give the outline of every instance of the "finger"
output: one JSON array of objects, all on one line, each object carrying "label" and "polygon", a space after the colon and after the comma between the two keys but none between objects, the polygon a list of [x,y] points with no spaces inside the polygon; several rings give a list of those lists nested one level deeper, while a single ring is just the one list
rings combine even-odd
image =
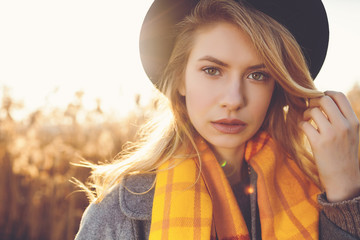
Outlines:
[{"label": "finger", "polygon": [[324,132],[328,131],[329,128],[331,128],[331,124],[328,119],[326,115],[317,107],[313,107],[315,108],[310,108],[305,111],[303,115],[305,121],[313,120],[317,127],[317,131],[321,133]]},{"label": "finger", "polygon": [[351,105],[347,98],[344,94],[340,92],[330,91],[326,91],[325,94],[330,97],[332,98],[332,99],[336,104],[341,112],[342,112],[343,116],[351,122],[358,122],[358,120],[354,111],[353,110]]},{"label": "finger", "polygon": [[319,133],[315,127],[310,124],[310,123],[306,121],[303,121],[299,123],[299,126],[307,137],[311,145],[313,145],[313,143],[317,142],[317,140],[320,134]]},{"label": "finger", "polygon": [[327,117],[331,123],[336,124],[334,125],[344,124],[344,121],[346,121],[345,117],[338,107],[336,103],[334,101],[330,96],[323,96],[323,97],[311,99],[310,102],[309,106],[313,108],[320,108]]}]

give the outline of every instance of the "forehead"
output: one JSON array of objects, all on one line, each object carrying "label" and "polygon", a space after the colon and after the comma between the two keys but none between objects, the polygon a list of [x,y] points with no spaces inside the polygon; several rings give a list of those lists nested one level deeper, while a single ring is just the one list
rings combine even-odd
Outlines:
[{"label": "forehead", "polygon": [[197,30],[194,40],[189,59],[203,55],[210,55],[221,59],[225,61],[242,60],[246,59],[250,61],[260,61],[260,56],[249,36],[240,28],[233,24],[225,22],[220,22],[218,23],[210,24]]}]

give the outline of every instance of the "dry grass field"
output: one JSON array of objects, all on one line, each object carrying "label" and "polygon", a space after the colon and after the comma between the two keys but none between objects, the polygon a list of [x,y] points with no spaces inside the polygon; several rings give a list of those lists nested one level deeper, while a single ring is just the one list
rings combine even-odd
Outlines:
[{"label": "dry grass field", "polygon": [[[11,115],[15,108],[15,104],[12,99],[4,94],[0,114],[0,240],[66,240],[74,239],[83,212],[88,203],[86,196],[69,181],[74,177],[84,182],[89,175],[89,170],[71,165],[70,163],[78,163],[82,158],[94,162],[103,162],[115,156],[125,142],[134,139],[138,126],[145,120],[147,115],[155,108],[154,104],[144,107],[139,104],[139,99],[135,99],[137,106],[126,118],[114,120],[102,112],[100,105],[92,111],[86,111],[82,108],[81,99],[82,93],[77,93],[77,101],[70,103],[65,111],[57,109],[46,115],[40,110],[35,112],[25,120],[20,122],[14,121]],[[80,117],[85,120],[78,122]]]},{"label": "dry grass field", "polygon": [[[80,161],[81,157],[93,162],[99,162],[112,158],[126,141],[133,140],[138,126],[145,121],[157,105],[153,103],[144,107],[139,104],[125,119],[114,120],[102,112],[100,104],[92,111],[86,111],[82,108],[81,99],[81,94],[79,93],[75,102],[69,104],[67,109],[63,111],[56,109],[50,113],[46,114],[40,109],[21,122],[13,120],[12,115],[16,105],[10,97],[4,94],[0,111],[0,240],[68,240],[73,239],[78,229],[80,219],[85,208],[88,204],[85,194],[77,191],[78,189],[70,181],[72,176],[84,182],[89,174],[88,169],[72,166],[71,162],[75,163]],[[359,118],[360,115],[360,86],[354,86],[353,90],[349,92],[348,96]],[[138,103],[140,99],[133,99]],[[80,116],[84,121],[79,121]]]}]

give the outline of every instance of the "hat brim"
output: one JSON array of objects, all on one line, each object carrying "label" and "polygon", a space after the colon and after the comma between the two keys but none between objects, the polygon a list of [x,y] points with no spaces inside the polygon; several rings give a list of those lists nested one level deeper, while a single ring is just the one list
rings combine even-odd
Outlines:
[{"label": "hat brim", "polygon": [[[307,61],[311,75],[314,79],[318,74],[324,62],[328,47],[329,35],[329,27],[326,12],[321,0],[244,0],[258,10],[270,16],[288,29],[293,35],[302,49],[304,55]],[[155,0],[151,6],[144,20],[140,35],[140,55],[143,66],[146,73],[152,82],[156,85],[168,61],[175,43],[175,37],[173,34],[173,30],[176,24],[180,22],[195,7],[199,0]]]}]

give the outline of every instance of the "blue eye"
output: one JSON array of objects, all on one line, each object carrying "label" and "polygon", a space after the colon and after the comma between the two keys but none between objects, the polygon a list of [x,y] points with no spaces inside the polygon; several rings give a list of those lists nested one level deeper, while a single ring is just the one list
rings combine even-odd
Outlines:
[{"label": "blue eye", "polygon": [[261,72],[255,72],[250,74],[249,73],[248,78],[258,81],[263,81],[268,79],[269,77],[269,75]]},{"label": "blue eye", "polygon": [[208,67],[201,69],[207,74],[212,76],[216,76],[220,75],[220,72],[217,68],[213,67]]}]

